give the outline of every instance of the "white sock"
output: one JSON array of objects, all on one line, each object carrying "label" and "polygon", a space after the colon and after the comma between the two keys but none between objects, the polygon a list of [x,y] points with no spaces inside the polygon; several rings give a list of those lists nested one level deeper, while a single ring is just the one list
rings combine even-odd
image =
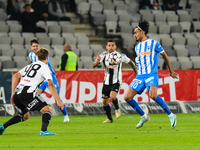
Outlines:
[{"label": "white sock", "polygon": [[167,116],[170,117],[171,117],[175,114],[171,113],[171,114]]},{"label": "white sock", "polygon": [[140,117],[143,118],[147,118],[147,114],[145,112],[143,116]]}]

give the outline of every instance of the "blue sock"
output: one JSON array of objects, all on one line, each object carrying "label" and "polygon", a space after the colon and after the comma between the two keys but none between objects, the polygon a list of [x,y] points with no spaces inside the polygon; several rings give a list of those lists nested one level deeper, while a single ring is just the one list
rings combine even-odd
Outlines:
[{"label": "blue sock", "polygon": [[140,107],[137,102],[133,99],[129,100],[131,101],[127,101],[128,104],[135,110],[136,110],[137,113],[141,116],[143,116],[145,113],[144,112]]},{"label": "blue sock", "polygon": [[164,111],[169,115],[171,114],[171,111],[170,110],[164,101],[161,97],[157,96],[157,97],[154,101],[161,106],[161,109],[162,107]]},{"label": "blue sock", "polygon": [[[65,105],[63,110],[60,109],[65,117],[67,114],[67,110]],[[62,99],[61,102],[63,103]]]}]

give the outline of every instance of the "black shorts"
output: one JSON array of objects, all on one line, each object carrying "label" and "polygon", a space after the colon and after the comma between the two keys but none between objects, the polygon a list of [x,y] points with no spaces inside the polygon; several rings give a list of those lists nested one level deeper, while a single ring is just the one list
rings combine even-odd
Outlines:
[{"label": "black shorts", "polygon": [[118,83],[117,83],[110,85],[105,85],[104,83],[102,90],[102,98],[105,99],[110,98],[110,92],[113,91],[117,92],[118,93],[120,86],[120,84]]},{"label": "black shorts", "polygon": [[33,93],[27,93],[27,91],[23,91],[19,94],[17,94],[17,89],[16,91],[13,98],[15,104],[17,108],[17,109],[21,115],[23,115],[27,113],[28,111],[32,111],[36,110],[39,111],[44,107],[47,105],[47,104],[41,96],[40,96],[36,93],[35,97]]}]

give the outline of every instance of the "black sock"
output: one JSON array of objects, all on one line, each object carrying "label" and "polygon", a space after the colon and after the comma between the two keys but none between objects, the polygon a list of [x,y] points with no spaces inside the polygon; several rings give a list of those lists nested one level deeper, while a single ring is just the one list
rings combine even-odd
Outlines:
[{"label": "black sock", "polygon": [[113,105],[114,103],[115,109],[116,110],[120,109],[119,108],[119,105],[117,97],[115,100],[112,100]]},{"label": "black sock", "polygon": [[42,118],[42,126],[41,131],[47,131],[47,128],[51,119],[51,113],[48,111],[47,111],[43,113]]},{"label": "black sock", "polygon": [[109,120],[113,121],[111,113],[111,110],[110,105],[105,105],[103,106],[106,116],[107,114],[107,116]]},{"label": "black sock", "polygon": [[22,116],[15,116],[9,120],[5,123],[4,124],[4,128],[7,128],[9,126],[20,122],[24,120],[20,117]]}]

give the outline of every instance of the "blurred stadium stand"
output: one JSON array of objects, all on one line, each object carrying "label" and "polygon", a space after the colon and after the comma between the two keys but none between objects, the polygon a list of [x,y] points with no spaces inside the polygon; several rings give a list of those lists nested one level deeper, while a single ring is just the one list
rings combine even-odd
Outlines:
[{"label": "blurred stadium stand", "polygon": [[[0,63],[1,65],[0,70],[13,67],[20,68],[30,62],[29,61],[27,55],[31,51],[29,41],[33,38],[38,38],[42,46],[47,48],[50,50],[50,54],[54,69],[58,70],[59,57],[62,55],[62,48],[65,43],[70,43],[73,49],[79,58],[79,69],[92,69],[90,65],[95,58],[97,54],[105,50],[106,41],[111,38],[115,40],[117,44],[117,51],[123,52],[134,61],[135,55],[134,48],[137,43],[133,35],[133,31],[135,27],[140,19],[147,19],[150,23],[150,30],[148,36],[160,42],[169,56],[174,69],[199,69],[200,67],[198,58],[200,57],[200,6],[200,0],[193,0],[189,1],[190,7],[186,7],[186,0],[181,0],[179,9],[176,14],[174,11],[150,10],[139,10],[139,0],[75,0],[76,8],[74,12],[68,12],[66,15],[71,18],[72,22],[64,21],[39,21],[37,25],[45,28],[47,33],[22,33],[22,27],[20,21],[7,20],[6,9],[6,0],[0,0]],[[162,59],[159,60],[159,69],[167,69],[166,65]],[[15,62],[9,65],[7,65],[11,61]],[[24,60],[21,63],[18,59]],[[124,66],[126,69],[130,67]],[[18,58],[19,56],[24,58]]]}]

